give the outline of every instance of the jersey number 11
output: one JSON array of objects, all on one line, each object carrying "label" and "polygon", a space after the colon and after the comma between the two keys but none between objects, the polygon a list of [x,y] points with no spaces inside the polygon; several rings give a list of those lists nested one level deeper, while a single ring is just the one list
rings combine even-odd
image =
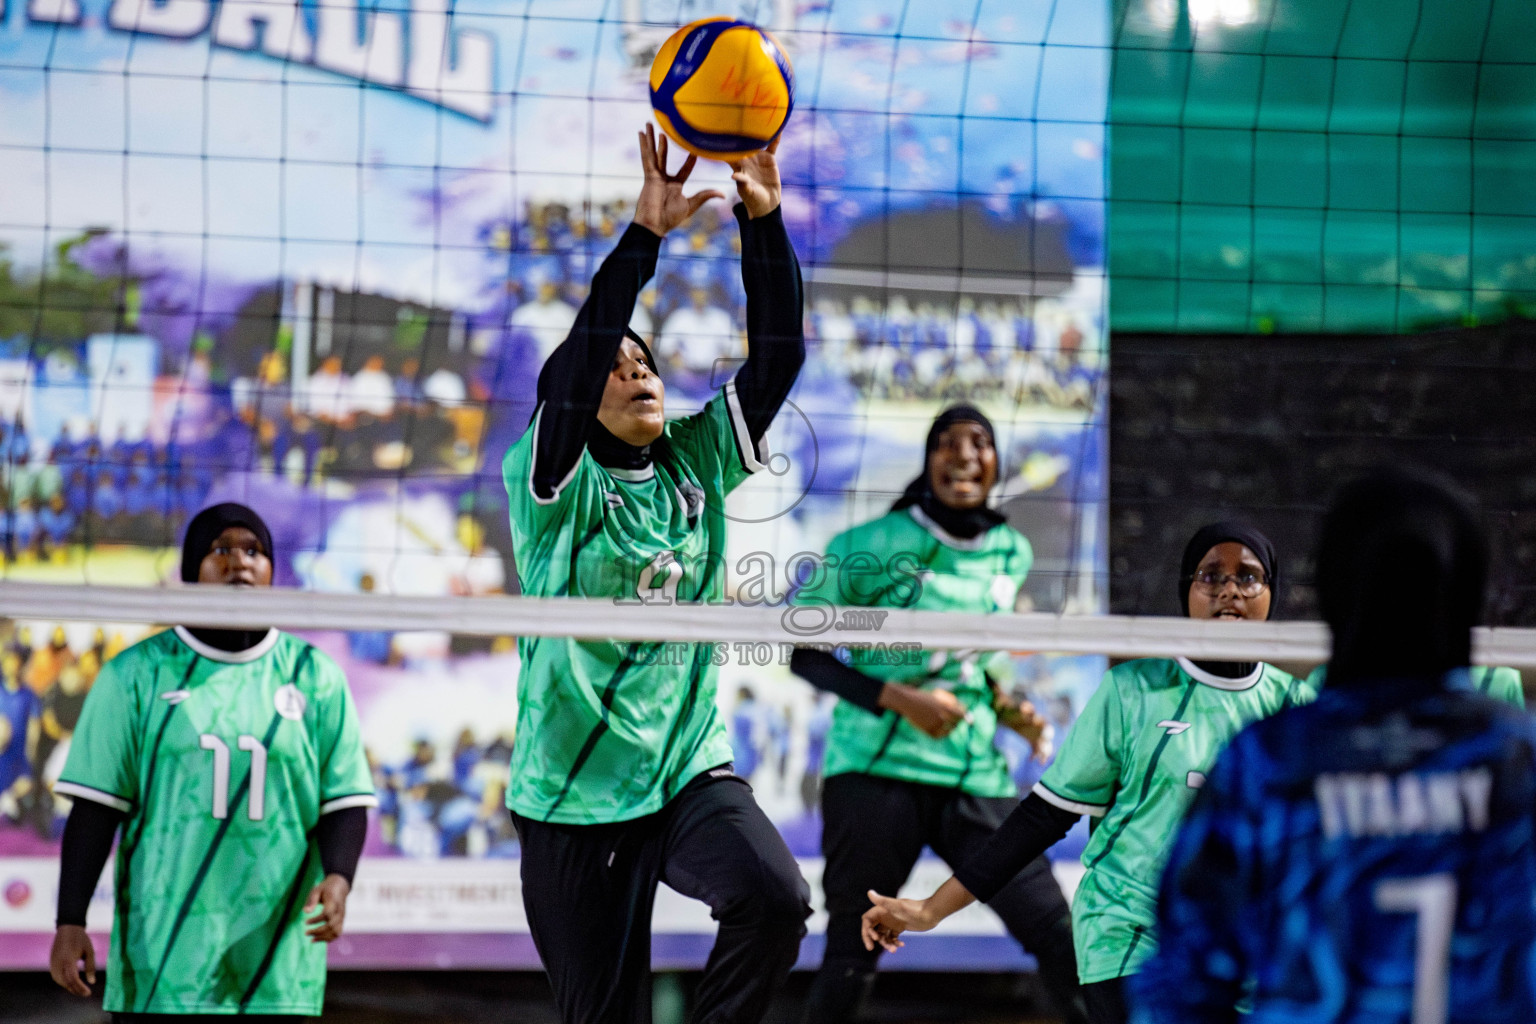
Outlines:
[{"label": "jersey number 11", "polygon": [[[238,749],[250,753],[250,768],[247,815],[251,821],[263,820],[265,779],[267,763],[267,750],[257,738],[251,735],[241,735],[237,741]],[[214,774],[212,816],[216,819],[227,818],[231,751],[223,740],[212,734],[201,734],[200,747],[213,752]]]}]

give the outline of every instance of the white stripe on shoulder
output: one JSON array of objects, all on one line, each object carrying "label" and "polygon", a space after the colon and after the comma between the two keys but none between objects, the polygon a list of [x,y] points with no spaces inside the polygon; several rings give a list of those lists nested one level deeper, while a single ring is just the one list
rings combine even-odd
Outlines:
[{"label": "white stripe on shoulder", "polygon": [[319,810],[321,816],[332,812],[355,807],[363,807],[368,808],[377,807],[379,802],[376,796],[372,794],[355,794],[336,798],[322,804]]},{"label": "white stripe on shoulder", "polygon": [[126,813],[132,811],[132,803],[120,797],[93,788],[70,782],[59,780],[53,784],[53,792],[92,801]]},{"label": "white stripe on shoulder", "polygon": [[255,645],[242,651],[225,651],[200,641],[183,626],[178,625],[174,627],[176,637],[197,654],[212,661],[234,664],[243,664],[256,661],[271,651],[278,641],[281,633],[275,628],[270,628],[265,637]]},{"label": "white stripe on shoulder", "polygon": [[1105,815],[1109,806],[1069,800],[1051,791],[1038,781],[1031,789],[1031,793],[1041,796],[1045,801],[1063,810],[1095,817],[1101,817]]},{"label": "white stripe on shoulder", "polygon": [[740,404],[733,377],[723,388],[725,400],[737,442],[737,447],[744,466],[750,473],[763,471],[770,456],[765,434],[754,447]]},{"label": "white stripe on shoulder", "polygon": [[542,498],[536,493],[533,483],[533,475],[536,470],[538,455],[538,433],[544,409],[544,403],[540,403],[531,429],[533,433],[532,450],[529,461],[530,469],[527,485],[529,493],[536,504],[549,505],[557,502],[562,491],[571,483],[581,463],[580,453],[567,474],[555,487],[551,498]]},{"label": "white stripe on shoulder", "polygon": [[1249,689],[1258,683],[1263,673],[1264,663],[1258,663],[1252,671],[1243,677],[1233,678],[1218,676],[1203,669],[1187,658],[1181,656],[1176,659],[1181,669],[1198,682],[1226,691],[1241,691]]}]

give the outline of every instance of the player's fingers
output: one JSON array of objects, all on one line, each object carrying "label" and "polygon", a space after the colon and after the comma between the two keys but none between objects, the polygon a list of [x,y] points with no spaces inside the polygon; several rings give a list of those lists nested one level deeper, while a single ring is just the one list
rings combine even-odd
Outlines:
[{"label": "player's fingers", "polygon": [[662,134],[656,143],[657,149],[657,167],[664,177],[668,175],[667,167],[669,154],[669,141],[666,135]]},{"label": "player's fingers", "polygon": [[697,155],[690,153],[673,179],[680,184],[685,183],[692,172],[697,162]]},{"label": "player's fingers", "polygon": [[[83,957],[85,969],[85,977],[91,984],[95,984],[96,980],[96,965],[94,955],[94,944],[87,940],[83,953]],[[85,994],[89,995],[88,988]]]},{"label": "player's fingers", "polygon": [[688,208],[690,217],[693,214],[706,203],[713,199],[724,199],[724,194],[716,190],[706,190],[693,196],[688,199]]},{"label": "player's fingers", "polygon": [[90,990],[80,978],[78,964],[72,960],[66,964],[60,965],[54,973],[55,981],[68,992],[77,996],[87,997],[91,994]]},{"label": "player's fingers", "polygon": [[775,136],[769,144],[766,150],[768,154],[776,154],[780,142],[782,138],[782,134],[780,134]]},{"label": "player's fingers", "polygon": [[320,900],[321,896],[321,886],[317,884],[312,887],[309,893],[303,909],[307,912],[315,907]]},{"label": "player's fingers", "polygon": [[638,133],[640,146],[643,169],[648,173],[655,168],[655,154],[654,141],[650,133],[652,128],[648,124],[646,129]]}]

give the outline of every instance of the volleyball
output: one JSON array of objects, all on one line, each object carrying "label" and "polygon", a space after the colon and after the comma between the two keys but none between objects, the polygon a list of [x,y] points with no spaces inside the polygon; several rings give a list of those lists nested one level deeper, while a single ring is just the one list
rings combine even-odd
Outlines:
[{"label": "volleyball", "polygon": [[783,48],[771,34],[747,22],[723,17],[698,20],[681,28],[665,41],[652,64],[649,80],[652,106],[658,123],[671,139],[695,155],[723,161],[739,160],[769,145],[781,132],[793,107],[793,68]]}]

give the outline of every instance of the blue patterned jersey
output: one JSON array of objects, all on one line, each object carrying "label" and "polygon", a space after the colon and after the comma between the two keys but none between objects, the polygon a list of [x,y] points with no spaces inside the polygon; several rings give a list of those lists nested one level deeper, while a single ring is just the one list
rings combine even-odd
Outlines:
[{"label": "blue patterned jersey", "polygon": [[1511,705],[1475,693],[1383,685],[1325,690],[1315,704],[1289,710],[1244,730],[1219,758],[1176,839],[1162,882],[1158,915],[1160,948],[1132,984],[1138,1024],[1198,1024],[1239,1019],[1234,1004],[1243,1001],[1251,1024],[1453,1024],[1536,1021],[1536,724]]}]

